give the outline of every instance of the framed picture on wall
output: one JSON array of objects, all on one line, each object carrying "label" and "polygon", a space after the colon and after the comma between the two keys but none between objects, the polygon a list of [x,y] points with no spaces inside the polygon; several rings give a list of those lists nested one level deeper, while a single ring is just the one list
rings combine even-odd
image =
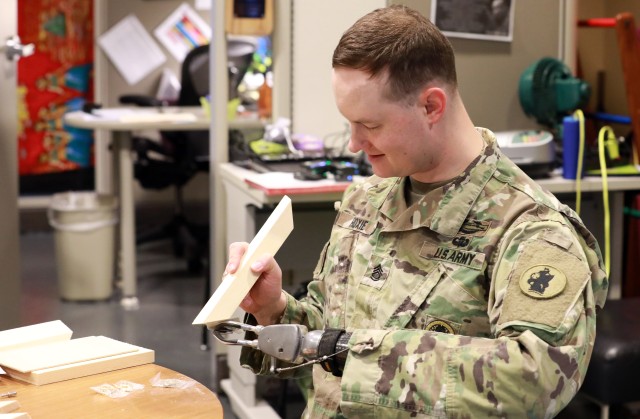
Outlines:
[{"label": "framed picture on wall", "polygon": [[431,19],[444,34],[450,37],[454,37],[509,42],[513,39],[514,14],[515,0],[431,0]]}]

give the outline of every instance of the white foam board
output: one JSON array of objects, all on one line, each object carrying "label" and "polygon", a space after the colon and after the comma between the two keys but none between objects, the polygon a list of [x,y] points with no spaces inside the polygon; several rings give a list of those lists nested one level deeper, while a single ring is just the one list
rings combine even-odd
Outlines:
[{"label": "white foam board", "polygon": [[33,384],[38,385],[44,385],[52,383],[107,372],[155,362],[155,351],[140,347],[133,347],[137,349],[132,352],[86,361],[25,373],[9,369],[7,371],[9,375],[13,378]]},{"label": "white foam board", "polygon": [[132,345],[102,336],[92,336],[88,337],[46,344],[4,352],[0,353],[0,363],[9,374],[9,369],[25,373],[43,369],[55,367],[136,351],[136,347]]},{"label": "white foam board", "polygon": [[47,322],[0,331],[0,352],[39,345],[49,343],[71,340],[72,332],[61,320]]},{"label": "white foam board", "polygon": [[259,277],[249,269],[255,260],[267,253],[275,255],[293,229],[293,220],[291,199],[285,195],[249,245],[247,250],[240,262],[239,266],[234,275],[227,275],[192,323],[196,325],[205,324],[211,326],[219,322],[232,318],[234,312]]}]

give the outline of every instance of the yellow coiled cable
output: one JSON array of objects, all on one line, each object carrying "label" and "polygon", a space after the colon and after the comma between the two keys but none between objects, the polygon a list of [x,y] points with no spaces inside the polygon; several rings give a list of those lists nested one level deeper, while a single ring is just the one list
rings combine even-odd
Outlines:
[{"label": "yellow coiled cable", "polygon": [[578,215],[580,214],[581,206],[581,180],[583,169],[584,144],[585,140],[585,128],[584,115],[582,111],[579,109],[574,112],[573,116],[579,121],[579,147],[577,163],[576,178],[576,203],[575,208]]},{"label": "yellow coiled cable", "polygon": [[608,193],[608,189],[607,172],[605,152],[605,146],[612,142],[615,144],[617,142],[613,129],[609,126],[605,126],[600,129],[598,137],[598,148],[600,168],[603,188],[602,190],[603,196],[604,220],[604,229],[605,239],[604,247],[605,249],[604,254],[605,270],[608,277],[610,273],[610,215]]}]

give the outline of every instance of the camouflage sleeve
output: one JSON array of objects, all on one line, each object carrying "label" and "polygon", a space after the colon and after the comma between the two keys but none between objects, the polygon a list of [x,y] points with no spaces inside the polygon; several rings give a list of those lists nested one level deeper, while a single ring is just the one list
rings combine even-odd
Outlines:
[{"label": "camouflage sleeve", "polygon": [[593,252],[563,219],[543,221],[523,220],[507,232],[497,250],[487,311],[491,322],[493,338],[472,337],[419,330],[354,330],[349,343],[350,350],[342,380],[342,410],[346,417],[398,416],[400,411],[446,417],[553,417],[570,401],[583,381],[595,338],[595,303],[592,287],[586,285],[596,277],[602,281],[603,275],[599,255],[587,254]]}]

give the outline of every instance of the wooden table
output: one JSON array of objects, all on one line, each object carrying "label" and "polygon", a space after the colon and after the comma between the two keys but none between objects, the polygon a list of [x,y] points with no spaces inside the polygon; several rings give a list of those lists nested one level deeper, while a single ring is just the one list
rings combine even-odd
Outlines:
[{"label": "wooden table", "polygon": [[[17,391],[16,398],[6,398],[0,400],[17,400],[22,407],[16,412],[27,412],[33,419],[80,418],[163,418],[223,418],[223,413],[221,403],[213,392],[198,382],[191,387],[184,389],[153,387],[150,381],[159,372],[162,379],[173,378],[193,380],[177,372],[155,364],[147,364],[139,366],[41,386],[37,386],[14,380],[6,376],[0,376],[0,392]],[[114,399],[98,393],[89,388],[103,384],[113,384],[121,380],[125,380],[144,385],[144,389],[133,392],[126,397]]]}]

